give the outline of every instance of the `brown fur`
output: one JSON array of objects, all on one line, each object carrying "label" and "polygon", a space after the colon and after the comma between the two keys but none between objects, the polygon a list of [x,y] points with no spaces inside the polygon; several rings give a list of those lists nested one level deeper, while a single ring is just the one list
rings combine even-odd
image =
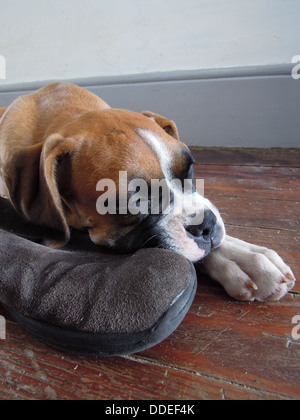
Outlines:
[{"label": "brown fur", "polygon": [[2,117],[5,112],[7,108],[0,108],[0,118],[2,118]]}]

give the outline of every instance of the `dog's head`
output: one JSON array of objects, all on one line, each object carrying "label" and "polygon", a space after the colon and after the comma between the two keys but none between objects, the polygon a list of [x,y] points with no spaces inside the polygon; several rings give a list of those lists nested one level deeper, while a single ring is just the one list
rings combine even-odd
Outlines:
[{"label": "dog's head", "polygon": [[[6,173],[5,178],[11,200],[18,211],[33,222],[51,227],[60,234],[50,245],[61,246],[69,240],[70,235],[69,226],[79,229],[88,229],[91,240],[96,244],[125,252],[130,252],[142,247],[160,247],[170,249],[180,253],[193,261],[201,260],[213,248],[219,246],[225,235],[224,224],[217,209],[192,186],[194,160],[187,146],[179,140],[178,132],[175,123],[154,113],[146,112],[140,114],[128,111],[111,109],[92,111],[78,116],[55,134],[50,135],[43,144],[32,146],[16,155],[14,163]],[[32,171],[39,175],[33,180]]]}]

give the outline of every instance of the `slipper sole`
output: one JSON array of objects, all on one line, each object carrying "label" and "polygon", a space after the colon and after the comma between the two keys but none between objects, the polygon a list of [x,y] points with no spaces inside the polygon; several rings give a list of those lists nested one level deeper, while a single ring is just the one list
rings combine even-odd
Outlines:
[{"label": "slipper sole", "polygon": [[194,267],[191,263],[191,281],[184,291],[176,298],[172,304],[151,329],[140,332],[132,333],[95,333],[83,332],[66,329],[41,321],[26,316],[14,309],[4,304],[2,304],[7,311],[22,328],[31,335],[43,343],[61,351],[82,354],[105,356],[115,356],[126,355],[139,352],[147,349],[156,345],[164,340],[175,331],[182,321],[192,305],[197,289],[197,275]]}]

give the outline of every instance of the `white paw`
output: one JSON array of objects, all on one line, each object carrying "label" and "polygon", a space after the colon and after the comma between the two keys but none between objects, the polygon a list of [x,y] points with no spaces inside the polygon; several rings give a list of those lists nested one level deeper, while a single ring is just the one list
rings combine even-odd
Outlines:
[{"label": "white paw", "polygon": [[295,278],[289,266],[287,266],[276,252],[269,249],[253,245],[237,239],[227,236],[223,244],[209,255],[203,264],[205,269],[211,277],[221,283],[229,295],[238,300],[254,301],[279,300],[290,290],[295,286]]}]

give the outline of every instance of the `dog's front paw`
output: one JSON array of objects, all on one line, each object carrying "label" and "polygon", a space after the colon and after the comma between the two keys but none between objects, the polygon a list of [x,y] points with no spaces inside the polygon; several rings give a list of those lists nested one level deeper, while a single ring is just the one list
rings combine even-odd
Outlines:
[{"label": "dog's front paw", "polygon": [[216,250],[210,254],[205,262],[204,260],[204,266],[209,275],[223,285],[228,294],[238,300],[258,301],[275,300],[279,300],[289,291],[295,286],[295,278],[290,268],[283,261],[276,252],[266,248],[255,246],[231,237],[227,236],[223,244]]}]

